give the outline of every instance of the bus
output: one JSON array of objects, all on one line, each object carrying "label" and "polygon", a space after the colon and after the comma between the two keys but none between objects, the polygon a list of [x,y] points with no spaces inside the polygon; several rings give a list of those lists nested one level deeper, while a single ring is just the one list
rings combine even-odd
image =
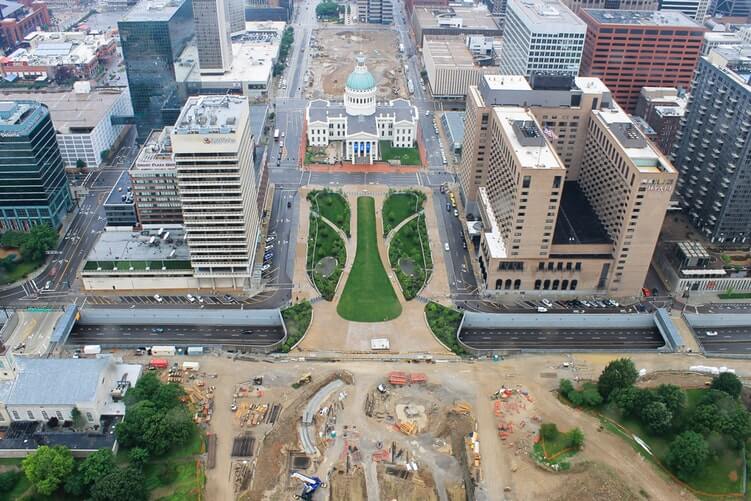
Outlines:
[{"label": "bus", "polygon": [[274,140],[277,141],[278,141],[280,136],[280,132],[279,129],[275,129],[274,132]]}]

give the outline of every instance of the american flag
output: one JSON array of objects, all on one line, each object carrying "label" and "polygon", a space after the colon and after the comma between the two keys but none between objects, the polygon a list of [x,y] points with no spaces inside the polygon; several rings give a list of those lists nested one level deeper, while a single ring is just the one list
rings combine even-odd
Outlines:
[{"label": "american flag", "polygon": [[544,127],[542,130],[543,135],[549,140],[551,141],[556,140],[558,136],[556,134],[552,129],[548,127]]}]

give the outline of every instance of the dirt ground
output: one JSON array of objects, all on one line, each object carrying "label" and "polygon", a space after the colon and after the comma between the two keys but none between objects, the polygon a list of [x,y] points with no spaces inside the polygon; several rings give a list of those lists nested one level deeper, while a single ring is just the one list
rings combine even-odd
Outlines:
[{"label": "dirt ground", "polygon": [[310,51],[314,62],[309,66],[314,75],[308,82],[305,92],[305,98],[324,98],[342,100],[346,79],[355,67],[355,57],[359,52],[365,56],[367,68],[375,78],[378,89],[377,98],[382,100],[408,97],[407,86],[403,71],[404,65],[398,50],[398,34],[393,30],[385,27],[381,31],[353,31],[345,29],[319,29],[314,32],[316,47]]},{"label": "dirt ground", "polygon": [[[201,362],[201,370],[218,375],[206,383],[215,386],[215,406],[209,429],[217,434],[216,467],[207,471],[206,499],[235,499],[230,457],[234,435],[247,431],[257,439],[254,454],[247,464],[253,475],[251,490],[239,498],[256,501],[286,499],[299,492],[300,484],[290,478],[290,452],[300,450],[297,428],[301,409],[314,392],[337,371],[347,371],[354,378],[339,391],[342,404],[333,426],[337,438],[319,442],[321,456],[313,459],[307,471],[331,483],[314,500],[375,499],[410,501],[437,499],[452,501],[462,499],[466,436],[472,431],[478,432],[481,472],[474,495],[478,501],[503,500],[628,500],[639,499],[680,500],[696,498],[676,485],[620,438],[600,429],[598,419],[559,403],[554,392],[560,378],[593,379],[611,359],[622,357],[621,353],[568,355],[526,355],[495,362],[486,361],[427,364],[340,361],[335,365],[298,359],[243,361],[208,355],[191,359]],[[537,466],[527,452],[532,443],[534,416],[556,423],[563,431],[579,426],[585,434],[585,446],[572,463],[572,470],[554,474]],[[706,376],[684,375],[689,366],[699,364],[731,367],[745,380],[751,376],[751,361],[711,359],[694,354],[631,354],[637,368],[648,370],[644,385],[672,383],[684,386],[703,386]],[[283,410],[274,427],[240,427],[236,415],[230,408],[238,385],[257,375],[264,375],[263,396],[246,397],[283,404]],[[426,374],[428,385],[394,389],[381,418],[365,416],[366,401],[377,385],[385,382],[389,371]],[[388,415],[397,403],[419,401],[429,417],[426,431],[411,436],[398,432]],[[419,480],[404,488],[400,478],[380,472],[388,463],[374,460],[374,456],[392,448],[416,463]],[[496,415],[494,401],[489,397],[502,386],[526,391],[510,405],[502,405],[501,416]],[[498,425],[500,420],[514,422],[513,436],[504,441],[499,435]],[[460,399],[472,407],[471,417],[447,412]],[[301,374],[311,372],[314,381],[298,389],[290,386]],[[144,362],[143,357],[125,357],[130,361]],[[328,497],[338,491],[349,497]],[[349,460],[350,473],[337,473],[345,470]]]}]

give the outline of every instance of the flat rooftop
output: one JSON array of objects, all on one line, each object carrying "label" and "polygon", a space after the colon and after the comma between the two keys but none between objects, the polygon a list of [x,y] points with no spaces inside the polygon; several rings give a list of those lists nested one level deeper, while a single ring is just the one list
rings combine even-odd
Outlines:
[{"label": "flat rooftop", "polygon": [[[527,76],[519,75],[486,74],[481,76],[485,81],[489,90],[531,91],[536,90],[543,92],[550,89],[542,90],[538,88],[533,89]],[[610,92],[607,86],[598,77],[584,77],[578,76],[573,78],[573,85],[568,90],[580,90],[585,94],[602,94]]]},{"label": "flat rooftop", "polygon": [[159,0],[155,1],[145,0],[137,3],[126,15],[120,22],[149,22],[168,21],[183,4],[185,0]]},{"label": "flat rooftop", "polygon": [[440,19],[451,19],[461,23],[461,28],[471,29],[475,28],[491,30],[499,30],[499,27],[493,19],[487,7],[483,3],[473,7],[463,7],[415,6],[413,13],[422,29],[441,28]]},{"label": "flat rooftop", "polygon": [[[133,205],[132,185],[129,177],[127,171],[123,171],[117,180],[115,184],[109,193],[105,201],[104,205],[119,205],[126,204]],[[124,196],[126,200],[122,200]]]},{"label": "flat rooftop", "polygon": [[627,156],[638,170],[646,173],[671,172],[676,172],[674,168],[666,158],[654,149],[628,115],[621,109],[616,107],[608,110],[594,110],[593,115],[604,123],[623,148]]},{"label": "flat rooftop", "polygon": [[2,64],[15,63],[33,66],[52,66],[60,64],[69,65],[85,64],[95,59],[99,50],[114,43],[114,38],[104,33],[94,35],[81,32],[44,32],[39,31],[30,33],[23,39],[30,47],[19,48],[8,55],[0,58]]},{"label": "flat rooftop", "polygon": [[666,27],[675,27],[677,26],[703,29],[698,23],[681,12],[675,11],[647,11],[604,9],[592,9],[586,8],[582,9],[600,24],[632,25]]},{"label": "flat rooftop", "polygon": [[443,113],[442,118],[445,127],[449,137],[455,148],[459,148],[462,146],[465,132],[465,117],[466,113],[461,111],[448,111]]},{"label": "flat rooftop", "polygon": [[508,107],[497,107],[493,109],[499,122],[520,165],[527,168],[550,169],[564,169],[560,160],[546,140],[542,130],[533,115],[528,111],[522,108]]},{"label": "flat rooftop", "polygon": [[561,32],[574,33],[586,33],[586,25],[582,20],[560,1],[556,0],[509,0],[507,8],[513,10],[520,18],[525,25],[533,32],[552,32],[557,33]]},{"label": "flat rooftop", "polygon": [[33,91],[0,90],[0,100],[33,100],[44,104],[49,110],[51,119],[56,131],[60,134],[89,133],[106,117],[113,106],[122,95],[128,92],[128,88],[109,87],[105,88],[96,88],[87,93],[77,93],[71,90],[54,91],[38,90]]},{"label": "flat rooftop", "polygon": [[612,242],[589,202],[576,181],[565,181],[553,237],[553,244],[565,245],[578,244],[606,244]]},{"label": "flat rooftop", "polygon": [[[160,237],[158,229],[145,230],[141,232],[135,231],[109,230],[102,232],[87,256],[87,261],[151,261],[174,260],[189,260],[190,256],[188,247],[184,241],[184,231],[181,226],[171,225],[166,224]],[[167,239],[163,238],[168,233]]]},{"label": "flat rooftop", "polygon": [[217,95],[213,96],[206,96],[190,97],[184,105],[173,130],[173,135],[202,134],[232,134],[237,131],[239,118],[248,114],[248,101],[245,97],[226,95]]},{"label": "flat rooftop", "polygon": [[465,42],[464,37],[460,36],[442,37],[434,37],[426,36],[423,43],[423,52],[429,51],[433,64],[445,66],[475,66],[475,60],[471,52]]},{"label": "flat rooftop", "polygon": [[149,135],[130,169],[131,172],[140,170],[175,169],[175,163],[172,157],[172,151],[170,133],[173,127],[166,127],[163,129],[153,130]]},{"label": "flat rooftop", "polygon": [[747,89],[751,88],[749,84],[751,80],[751,45],[745,43],[744,45],[726,46],[720,46],[713,48],[708,56],[702,56],[710,63],[720,68],[738,83]]}]

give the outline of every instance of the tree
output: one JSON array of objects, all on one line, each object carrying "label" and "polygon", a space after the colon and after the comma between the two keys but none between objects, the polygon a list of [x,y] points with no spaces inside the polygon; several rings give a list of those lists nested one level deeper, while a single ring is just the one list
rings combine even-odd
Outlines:
[{"label": "tree", "polygon": [[741,447],[751,435],[751,415],[739,404],[734,410],[724,415],[719,424],[720,431],[730,439],[738,449]]},{"label": "tree", "polygon": [[73,428],[77,430],[82,430],[86,427],[86,422],[84,419],[82,414],[78,408],[74,407],[71,411],[71,416],[73,424]]},{"label": "tree", "polygon": [[131,449],[128,456],[131,464],[135,469],[142,470],[148,461],[149,457],[149,452],[144,448],[140,447],[136,447]]},{"label": "tree", "polygon": [[83,169],[87,167],[87,165],[85,161],[79,158],[76,161],[75,167],[78,169]]},{"label": "tree", "polygon": [[44,258],[46,251],[53,249],[57,245],[58,239],[58,233],[49,224],[37,224],[32,227],[20,247],[21,255],[26,259],[32,261],[38,261]]},{"label": "tree", "polygon": [[27,234],[23,232],[11,230],[3,233],[0,237],[0,246],[7,248],[18,248],[22,245],[26,238]]},{"label": "tree", "polygon": [[579,450],[583,447],[584,441],[584,435],[581,429],[577,427],[569,432],[569,447],[574,449]]},{"label": "tree", "polygon": [[677,476],[683,480],[688,480],[703,469],[709,453],[709,449],[707,443],[701,435],[692,431],[685,431],[679,435],[670,445],[666,458],[667,465],[675,472]]},{"label": "tree", "polygon": [[543,423],[540,427],[540,434],[543,439],[549,441],[554,441],[558,436],[559,432],[555,423]]},{"label": "tree", "polygon": [[20,471],[15,470],[11,470],[1,473],[0,474],[0,493],[8,493],[16,486],[19,481],[22,474]]},{"label": "tree", "polygon": [[574,390],[573,383],[568,379],[560,379],[558,391],[561,396],[567,397],[570,392]]},{"label": "tree", "polygon": [[672,413],[674,418],[680,416],[684,411],[686,404],[686,394],[681,388],[675,385],[664,384],[657,387],[656,391],[656,395],[659,400],[664,403],[668,410]]},{"label": "tree", "polygon": [[603,399],[597,389],[593,388],[588,388],[582,391],[581,390],[582,402],[584,406],[591,407],[598,407],[603,403]]},{"label": "tree", "polygon": [[641,413],[642,420],[650,433],[654,435],[659,435],[663,434],[669,430],[673,416],[664,403],[660,401],[653,401],[644,408]]},{"label": "tree", "polygon": [[89,486],[93,485],[101,478],[112,472],[116,467],[112,451],[108,449],[100,449],[87,457],[79,466],[79,472],[84,483]]},{"label": "tree", "polygon": [[15,262],[16,258],[15,254],[9,254],[0,260],[0,269],[2,269],[9,272],[15,268]]},{"label": "tree", "polygon": [[62,446],[40,446],[36,451],[25,458],[22,462],[22,468],[27,477],[34,487],[40,494],[48,496],[55,492],[64,480],[73,472],[74,466],[74,460],[70,450]]},{"label": "tree", "polygon": [[95,501],[139,501],[147,499],[147,492],[144,485],[144,477],[140,470],[132,468],[118,468],[107,475],[98,480],[91,490],[91,499]]},{"label": "tree", "polygon": [[740,396],[742,389],[742,383],[738,377],[734,374],[729,372],[723,372],[712,380],[711,388],[722,391],[730,395],[734,398],[738,398]]},{"label": "tree", "polygon": [[633,385],[638,377],[638,373],[632,361],[626,357],[611,361],[605,368],[598,379],[598,390],[604,399],[608,400],[611,393],[615,390],[621,388],[625,388]]},{"label": "tree", "polygon": [[615,390],[611,393],[611,398],[626,416],[638,416],[638,401],[642,398],[640,394],[643,390],[632,386],[633,387],[622,388]]}]

